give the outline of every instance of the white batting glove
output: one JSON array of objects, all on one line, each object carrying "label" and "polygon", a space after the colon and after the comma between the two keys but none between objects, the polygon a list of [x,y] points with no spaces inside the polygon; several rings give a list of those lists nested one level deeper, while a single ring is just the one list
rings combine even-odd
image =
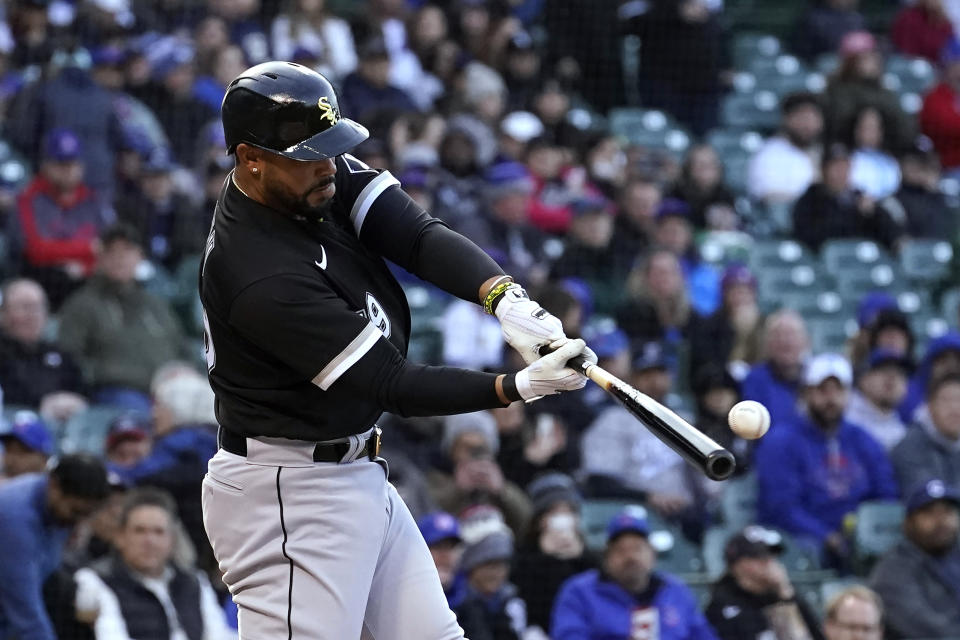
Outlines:
[{"label": "white batting glove", "polygon": [[524,401],[530,402],[544,396],[583,388],[586,383],[586,377],[575,370],[566,366],[567,361],[584,352],[585,342],[581,339],[554,342],[551,346],[559,346],[557,350],[535,361],[515,375],[515,383],[519,394]]},{"label": "white batting glove", "polygon": [[540,359],[539,348],[566,337],[560,320],[531,299],[519,284],[512,284],[503,294],[494,312],[501,324],[502,335],[507,343],[519,353],[528,365]]}]

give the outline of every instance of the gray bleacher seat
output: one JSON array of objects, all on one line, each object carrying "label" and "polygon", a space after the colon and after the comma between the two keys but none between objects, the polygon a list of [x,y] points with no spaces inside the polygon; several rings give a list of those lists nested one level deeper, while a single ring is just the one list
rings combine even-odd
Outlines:
[{"label": "gray bleacher seat", "polygon": [[778,99],[774,92],[767,90],[761,90],[753,93],[743,94],[730,94],[724,98],[721,109],[721,121],[725,127],[748,129],[775,130],[779,123],[780,117]]},{"label": "gray bleacher seat", "polygon": [[815,290],[809,291],[805,290],[781,293],[778,297],[778,307],[790,309],[797,312],[805,318],[824,317],[844,318],[849,317],[854,313],[854,305],[835,290]]},{"label": "gray bleacher seat", "polygon": [[60,443],[60,449],[65,453],[72,453],[83,452],[98,455],[103,454],[106,436],[108,431],[110,422],[125,411],[111,406],[91,405],[86,410],[75,415],[68,420],[63,430],[63,437]]},{"label": "gray bleacher seat", "polygon": [[890,89],[894,91],[922,94],[926,93],[936,83],[936,71],[929,61],[922,58],[911,58],[895,55],[888,58],[886,66],[886,73],[896,78],[900,85]]},{"label": "gray bleacher seat", "polygon": [[821,248],[820,253],[821,260],[828,271],[838,276],[846,268],[892,261],[888,253],[880,246],[871,240],[850,238],[848,239],[835,239],[826,241]]},{"label": "gray bleacher seat", "polygon": [[771,266],[807,264],[811,265],[815,264],[816,259],[805,246],[793,240],[763,240],[755,242],[750,257],[750,267],[755,271],[760,271]]},{"label": "gray bleacher seat", "polygon": [[811,347],[814,352],[841,352],[845,349],[847,342],[857,330],[856,319],[845,317],[815,317],[806,319],[807,328],[810,336]]},{"label": "gray bleacher seat", "polygon": [[725,481],[725,485],[720,497],[720,511],[725,529],[736,530],[755,522],[757,517],[757,483],[755,474],[750,473],[738,476]]},{"label": "gray bleacher seat", "polygon": [[955,287],[944,292],[941,298],[940,308],[941,316],[950,326],[956,329],[960,320],[960,291],[960,287]]},{"label": "gray bleacher seat", "polygon": [[902,538],[902,525],[904,517],[904,506],[896,502],[881,502],[869,501],[859,504],[857,511],[853,538],[854,558],[854,565],[862,575],[866,573],[875,561]]},{"label": "gray bleacher seat", "polygon": [[831,274],[824,272],[819,266],[807,264],[781,266],[770,266],[757,271],[758,285],[758,299],[767,307],[774,307],[781,306],[781,300],[784,295],[804,292],[815,293],[834,287],[834,280]]},{"label": "gray bleacher seat", "polygon": [[848,265],[837,276],[838,290],[843,295],[852,299],[858,299],[870,291],[881,290],[896,295],[903,291],[909,290],[909,284],[896,264],[890,261],[871,265]]},{"label": "gray bleacher seat", "polygon": [[899,255],[899,262],[904,274],[914,282],[931,283],[937,281],[946,276],[951,261],[953,257],[953,249],[948,241],[933,239],[905,239],[901,245]]},{"label": "gray bleacher seat", "polygon": [[754,246],[753,238],[748,234],[737,231],[712,231],[702,235],[699,240],[700,255],[706,261],[722,267],[733,262],[748,263]]},{"label": "gray bleacher seat", "polygon": [[740,32],[734,35],[732,39],[731,51],[734,68],[745,69],[754,60],[760,57],[767,58],[775,58],[782,51],[782,45],[778,37],[769,34],[761,33]]},{"label": "gray bleacher seat", "polygon": [[628,142],[648,148],[668,151],[681,157],[691,145],[691,137],[668,113],[659,110],[627,107],[612,109],[608,115],[609,130],[615,135],[625,138]]},{"label": "gray bleacher seat", "polygon": [[707,575],[715,579],[720,577],[724,573],[726,566],[724,555],[724,550],[728,539],[737,532],[737,529],[721,526],[716,526],[708,528],[704,535],[702,546],[702,554],[704,562],[704,569]]}]

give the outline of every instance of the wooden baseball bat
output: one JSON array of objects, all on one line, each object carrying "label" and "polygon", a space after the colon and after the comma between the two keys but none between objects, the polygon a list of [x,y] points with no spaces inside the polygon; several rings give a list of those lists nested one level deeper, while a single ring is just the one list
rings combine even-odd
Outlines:
[{"label": "wooden baseball bat", "polygon": [[[566,362],[568,366],[579,371],[610,394],[628,411],[634,416],[653,434],[691,464],[698,468],[711,480],[724,480],[731,476],[735,468],[735,459],[732,453],[724,448],[669,409],[597,365],[591,364],[580,355]],[[546,354],[551,349],[543,348],[540,353]]]}]

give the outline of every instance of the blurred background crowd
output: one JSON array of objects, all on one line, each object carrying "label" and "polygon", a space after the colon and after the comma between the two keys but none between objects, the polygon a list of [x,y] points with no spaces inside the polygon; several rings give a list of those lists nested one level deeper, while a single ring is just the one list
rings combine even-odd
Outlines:
[{"label": "blurred background crowd", "polygon": [[[421,526],[454,609],[471,639],[960,638],[960,226],[960,0],[593,0],[10,0],[0,5],[0,373],[4,477],[0,485],[0,638],[236,638],[236,613],[224,590],[200,521],[200,483],[216,446],[212,393],[205,378],[196,270],[218,192],[234,161],[225,152],[219,109],[226,84],[250,65],[275,58],[299,62],[327,75],[340,93],[342,111],[372,131],[354,155],[371,166],[387,168],[425,209],[480,245],[598,355],[602,366],[673,409],[736,453],[737,475],[723,484],[705,480],[593,385],[580,393],[445,419],[382,418],[392,479]],[[519,365],[504,349],[497,320],[397,269],[413,315],[412,360],[498,371]],[[733,437],[725,414],[740,398],[761,401],[773,415],[770,433],[755,443]]]}]

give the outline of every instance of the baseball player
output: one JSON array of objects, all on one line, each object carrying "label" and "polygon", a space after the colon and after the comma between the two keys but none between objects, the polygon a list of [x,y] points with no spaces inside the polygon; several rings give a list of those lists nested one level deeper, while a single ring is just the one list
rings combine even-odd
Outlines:
[{"label": "baseball player", "polygon": [[[387,480],[387,464],[378,454],[381,433],[374,423],[384,410],[412,417],[474,411],[584,387],[585,379],[564,363],[579,353],[596,360],[581,340],[567,340],[558,319],[543,310],[481,250],[418,207],[389,172],[371,168],[347,152],[369,136],[366,128],[340,115],[336,94],[325,77],[291,62],[268,62],[248,69],[229,85],[221,110],[228,149],[236,163],[219,196],[199,275],[209,379],[216,395],[220,449],[209,465],[203,488],[204,523],[225,581],[238,605],[240,638],[253,640],[308,639],[444,640],[464,637],[446,601],[429,552],[407,508]],[[499,318],[506,340],[521,353],[529,366],[515,374],[499,375],[454,368],[415,365],[404,360],[411,326],[404,292],[386,267],[386,258],[456,296],[479,303]],[[538,348],[549,343],[557,350],[540,359]]]}]

